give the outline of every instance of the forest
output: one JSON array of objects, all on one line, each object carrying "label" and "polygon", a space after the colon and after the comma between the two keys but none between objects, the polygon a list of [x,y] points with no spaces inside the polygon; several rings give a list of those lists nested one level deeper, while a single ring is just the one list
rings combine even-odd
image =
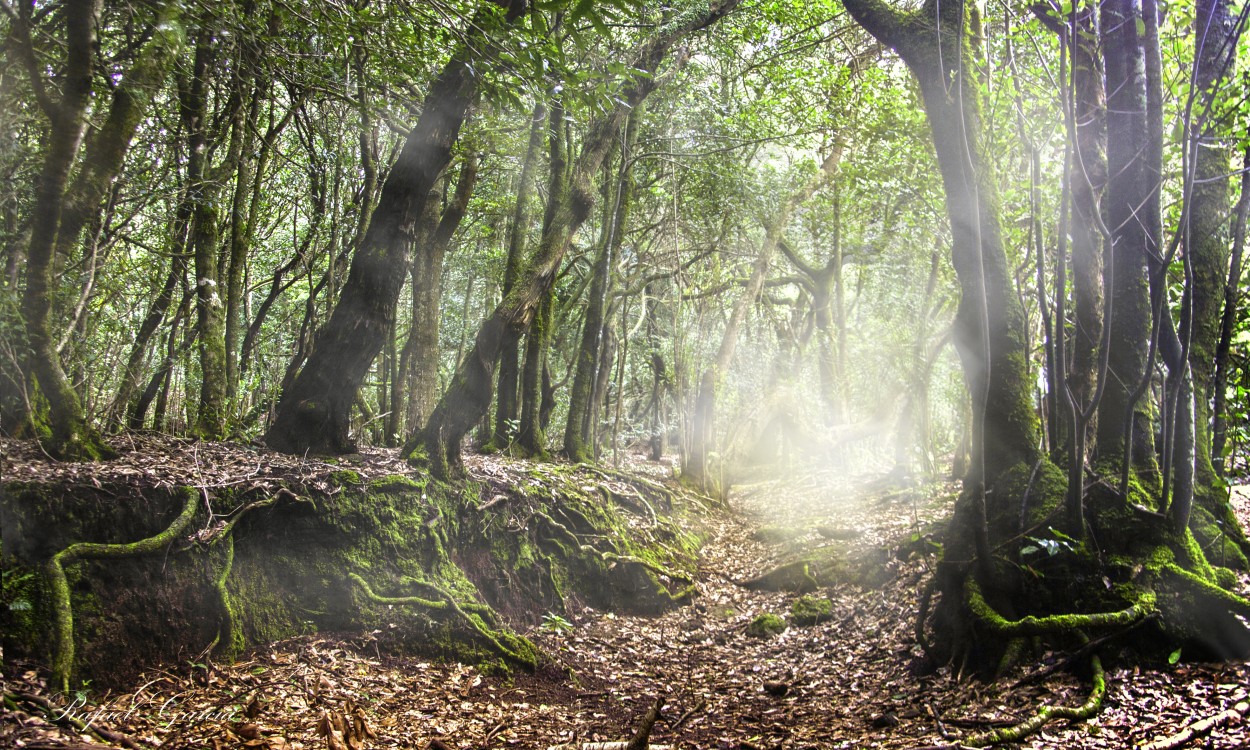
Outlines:
[{"label": "forest", "polygon": [[0,0],[0,684],[0,747],[543,748],[570,750],[693,748],[1246,747],[1250,724],[1250,288],[1243,258],[1250,201],[1250,2],[1243,0],[219,0]]}]

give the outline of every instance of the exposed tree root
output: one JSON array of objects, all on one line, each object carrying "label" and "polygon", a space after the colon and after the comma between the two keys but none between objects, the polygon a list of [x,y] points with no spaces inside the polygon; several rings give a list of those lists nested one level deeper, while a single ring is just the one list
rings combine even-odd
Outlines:
[{"label": "exposed tree root", "polygon": [[1173,575],[1199,590],[1205,595],[1227,606],[1230,610],[1241,614],[1250,618],[1250,601],[1213,583],[1212,583],[1174,563],[1168,563],[1161,567],[1163,571]]},{"label": "exposed tree root", "polygon": [[624,554],[614,551],[602,551],[590,545],[584,544],[579,537],[566,526],[555,520],[549,515],[541,511],[535,511],[535,515],[544,521],[554,531],[566,539],[579,550],[592,555],[607,563],[628,563],[637,565],[657,575],[684,582],[689,586],[693,586],[693,580],[687,575],[673,571],[633,555]]},{"label": "exposed tree root", "polygon": [[1194,740],[1209,734],[1215,729],[1232,721],[1236,721],[1250,714],[1250,699],[1244,690],[1234,696],[1234,705],[1222,712],[1191,724],[1178,733],[1143,746],[1140,750],[1174,750],[1183,746]]},{"label": "exposed tree root", "polygon": [[499,637],[502,634],[492,631],[484,622],[481,616],[467,612],[457,601],[452,594],[428,582],[421,582],[427,587],[432,588],[439,592],[443,598],[438,601],[415,596],[397,597],[378,596],[363,578],[354,573],[349,573],[348,577],[359,586],[367,598],[375,603],[387,605],[414,606],[435,610],[449,610],[457,615],[487,641],[496,653],[510,663],[532,670],[536,665],[535,649],[527,640],[518,636],[507,635],[508,639],[516,641],[522,648],[518,649],[510,648],[502,643]]},{"label": "exposed tree root", "polygon": [[1106,690],[1105,676],[1099,656],[1093,655],[1091,659],[1093,685],[1089,697],[1080,707],[1043,707],[1032,717],[1011,727],[996,729],[975,735],[962,741],[960,745],[968,747],[984,747],[1001,743],[1011,743],[1018,742],[1039,730],[1050,721],[1065,719],[1073,721],[1082,721],[1098,713],[1101,709]]},{"label": "exposed tree root", "polygon": [[214,652],[221,643],[227,644],[228,649],[233,650],[236,644],[238,629],[235,619],[231,596],[226,585],[228,579],[232,571],[234,559],[234,544],[233,535],[228,532],[221,538],[221,542],[224,546],[224,559],[221,570],[214,580],[214,589],[217,594],[222,613],[223,619],[213,640],[206,648],[204,654],[209,654]]},{"label": "exposed tree root", "polygon": [[[144,746],[127,736],[96,725],[89,721],[85,722],[70,713],[67,708],[56,706],[42,696],[21,692],[4,692],[3,697],[5,706],[11,710],[15,710],[18,703],[23,703],[38,710],[49,721],[55,724],[71,728],[81,734],[89,734],[104,742],[119,744],[131,750],[145,750]],[[81,747],[100,747],[97,745],[85,745]]]},{"label": "exposed tree root", "polygon": [[1007,620],[986,601],[974,577],[970,576],[965,581],[965,599],[970,611],[981,623],[994,632],[1013,637],[1053,634],[1080,630],[1130,626],[1155,613],[1156,599],[1154,593],[1143,589],[1138,599],[1128,608],[1114,612],[1087,614],[1068,614],[1037,617],[1030,615],[1018,620]]},{"label": "exposed tree root", "polygon": [[64,566],[81,559],[117,558],[135,556],[158,550],[176,539],[187,529],[197,512],[199,497],[194,491],[187,490],[185,503],[182,512],[164,531],[142,540],[125,544],[74,543],[52,556],[47,563],[44,572],[48,590],[52,599],[55,625],[56,647],[52,667],[54,684],[63,692],[68,691],[74,656],[73,613],[69,586]]},{"label": "exposed tree root", "polygon": [[302,503],[309,503],[287,488],[282,488],[273,494],[262,499],[246,503],[231,513],[228,520],[202,530],[194,536],[195,541],[213,546],[220,544],[224,545],[224,559],[222,568],[212,583],[223,614],[223,620],[214,638],[204,651],[204,655],[214,653],[219,646],[225,645],[225,654],[231,658],[243,648],[242,635],[236,620],[232,599],[226,584],[232,571],[235,552],[232,532],[236,524],[252,510],[270,506],[283,498]]}]

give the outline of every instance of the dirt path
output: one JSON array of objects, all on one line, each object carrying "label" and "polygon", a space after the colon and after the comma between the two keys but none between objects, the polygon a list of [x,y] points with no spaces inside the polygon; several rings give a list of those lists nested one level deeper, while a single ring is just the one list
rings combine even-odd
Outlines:
[{"label": "dirt path", "polygon": [[[545,748],[562,743],[629,739],[632,725],[661,694],[667,703],[651,741],[686,748],[906,748],[946,742],[1001,722],[1021,720],[1042,703],[1080,704],[1086,689],[1075,677],[1063,674],[1019,688],[955,680],[946,668],[926,676],[915,675],[919,652],[912,635],[918,592],[933,558],[887,559],[887,582],[871,591],[846,582],[815,593],[832,601],[832,618],[816,626],[790,628],[773,638],[750,637],[746,626],[759,613],[786,614],[795,596],[750,590],[739,585],[799,549],[835,545],[852,554],[896,545],[948,512],[952,487],[908,488],[869,478],[847,478],[825,471],[741,487],[732,498],[737,515],[711,515],[695,604],[657,618],[625,617],[585,609],[548,621],[530,634],[556,661],[541,673],[508,680],[483,676],[471,667],[392,657],[376,652],[371,636],[309,637],[275,644],[230,667],[193,664],[176,671],[154,671],[140,689],[124,695],[89,696],[79,712],[85,721],[94,707],[115,712],[95,720],[139,741],[174,747],[339,748],[318,732],[332,727],[326,717],[347,714],[346,739],[361,738],[349,747]],[[1250,665],[1186,665],[1158,672],[1110,668],[1106,711],[1089,723],[1048,727],[1028,748],[1129,747],[1172,733],[1195,720],[1221,712],[1250,680]],[[12,714],[0,726],[0,746],[52,747],[78,738],[51,731],[33,716],[19,723]],[[1232,749],[1250,745],[1250,727],[1235,724],[1217,731],[1204,747]],[[13,688],[37,689],[37,675],[7,674]]]}]

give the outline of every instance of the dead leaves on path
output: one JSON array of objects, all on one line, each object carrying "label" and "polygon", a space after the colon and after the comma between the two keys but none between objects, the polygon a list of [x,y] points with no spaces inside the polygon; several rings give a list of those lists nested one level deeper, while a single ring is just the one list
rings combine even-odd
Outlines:
[{"label": "dead leaves on path", "polygon": [[[117,710],[106,723],[146,747],[291,750],[455,749],[585,747],[623,741],[658,694],[668,695],[668,704],[655,725],[651,742],[691,750],[843,748],[903,748],[948,743],[998,724],[1021,720],[1043,703],[1069,705],[1082,701],[1088,688],[1066,672],[1020,687],[956,680],[950,669],[919,677],[912,670],[919,651],[911,632],[920,587],[932,558],[893,562],[895,579],[876,591],[843,585],[818,592],[834,602],[830,619],[812,627],[791,627],[774,639],[752,639],[744,633],[746,623],[762,612],[787,614],[792,594],[748,591],[737,584],[805,545],[843,545],[848,551],[906,537],[949,512],[941,490],[889,487],[860,499],[851,481],[825,475],[750,486],[734,499],[748,521],[719,516],[704,520],[705,546],[695,603],[656,618],[630,617],[576,608],[560,616],[570,627],[539,628],[531,634],[557,662],[546,671],[505,680],[481,674],[472,667],[381,654],[372,635],[300,637],[255,651],[231,666],[188,664],[152,672],[130,693],[90,696],[92,706]],[[1167,670],[1109,669],[1105,712],[1088,722],[1050,725],[1026,744],[1031,748],[1129,748],[1170,736],[1206,717],[1223,716],[1204,746],[1222,750],[1247,747],[1250,725],[1235,709],[1239,688],[1250,683],[1250,665],[1182,665]],[[75,747],[87,741],[25,705],[0,719],[0,746]],[[34,672],[6,670],[6,690],[43,691]],[[770,545],[753,538],[754,528],[764,523],[796,529]],[[487,460],[481,473],[506,481],[506,466]],[[821,528],[862,532],[828,534]],[[1059,657],[1043,654],[1042,665]]]}]

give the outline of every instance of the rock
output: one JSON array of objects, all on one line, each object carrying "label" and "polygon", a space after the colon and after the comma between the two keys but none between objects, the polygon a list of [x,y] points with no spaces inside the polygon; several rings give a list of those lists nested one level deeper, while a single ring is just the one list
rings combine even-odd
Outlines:
[{"label": "rock", "polygon": [[827,525],[818,525],[816,528],[817,533],[824,538],[832,540],[851,540],[861,537],[863,532],[857,529],[835,527]]},{"label": "rock", "polygon": [[753,619],[747,627],[746,632],[748,636],[761,638],[779,635],[787,629],[786,621],[780,616],[770,613],[764,613]]},{"label": "rock", "polygon": [[832,600],[825,598],[819,598],[805,595],[798,598],[792,603],[790,620],[794,625],[801,626],[815,625],[832,619]]}]

